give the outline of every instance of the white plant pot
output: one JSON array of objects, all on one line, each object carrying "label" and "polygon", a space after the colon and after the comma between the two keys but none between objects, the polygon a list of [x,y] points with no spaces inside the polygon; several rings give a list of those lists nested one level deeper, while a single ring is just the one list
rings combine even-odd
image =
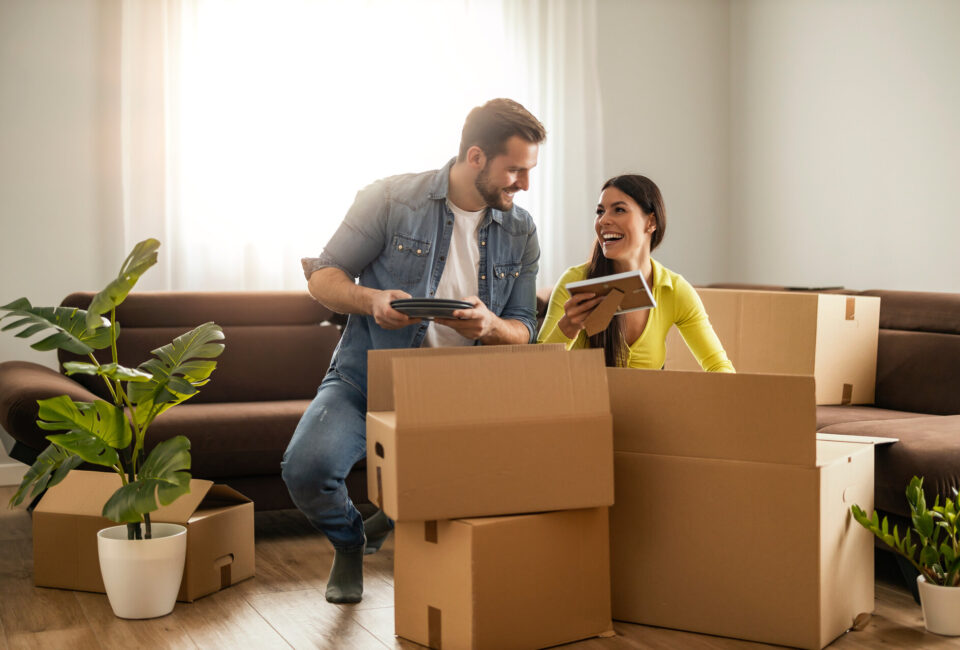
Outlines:
[{"label": "white plant pot", "polygon": [[923,575],[917,576],[917,581],[922,608],[924,615],[926,629],[930,632],[942,635],[953,636],[960,636],[960,587],[948,587],[931,584],[927,582]]},{"label": "white plant pot", "polygon": [[127,525],[119,525],[103,529],[98,532],[98,548],[101,571],[108,599],[115,615],[121,618],[132,619],[154,618],[168,614],[173,610],[183,575],[186,549],[187,531],[183,525],[164,523],[152,523],[152,539],[127,540]]}]

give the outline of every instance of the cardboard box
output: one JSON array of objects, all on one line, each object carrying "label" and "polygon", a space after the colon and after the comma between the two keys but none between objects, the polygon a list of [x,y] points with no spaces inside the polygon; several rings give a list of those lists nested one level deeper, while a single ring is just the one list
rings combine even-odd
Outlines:
[{"label": "cardboard box", "polygon": [[600,635],[612,635],[610,602],[609,532],[607,507],[537,514],[448,521],[398,523],[395,532],[395,634],[432,648],[490,648],[498,650],[545,647]]},{"label": "cardboard box", "polygon": [[[34,585],[104,593],[97,547],[97,531],[117,524],[101,516],[102,506],[121,485],[116,473],[74,470],[59,484],[48,490],[33,512]],[[190,493],[151,513],[151,521],[183,524],[188,528],[185,567],[178,600],[189,602],[252,576],[255,572],[253,502],[227,485],[214,485],[211,481],[192,479]]]},{"label": "cardboard box", "polygon": [[613,455],[610,408],[602,350],[565,351],[559,346],[517,346],[506,349],[476,347],[439,350],[385,350],[369,352],[369,388],[366,426],[368,494],[395,521],[419,521],[548,511],[612,505],[613,501]]},{"label": "cardboard box", "polygon": [[[875,297],[789,292],[747,291],[719,289],[697,289],[711,322],[733,365],[741,373],[758,373],[811,375],[816,378],[816,404],[869,404],[874,402],[880,299]],[[699,365],[674,327],[667,337],[666,368],[676,370],[701,370]]]},{"label": "cardboard box", "polygon": [[854,521],[848,509],[854,502],[870,512],[873,508],[873,445],[816,439],[814,420],[814,381],[812,377],[608,369],[615,434],[616,505],[611,509],[612,606],[614,619],[802,648],[822,648],[851,627],[857,614],[874,610],[873,536]]}]

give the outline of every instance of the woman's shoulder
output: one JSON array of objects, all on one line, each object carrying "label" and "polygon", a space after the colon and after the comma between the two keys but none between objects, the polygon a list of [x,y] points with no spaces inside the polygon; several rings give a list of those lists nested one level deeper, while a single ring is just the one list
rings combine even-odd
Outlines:
[{"label": "woman's shoulder", "polygon": [[652,258],[651,261],[654,266],[654,283],[658,286],[670,288],[682,292],[693,290],[692,285],[680,274],[668,268]]},{"label": "woman's shoulder", "polygon": [[580,281],[587,278],[589,263],[584,263],[580,265],[569,267],[560,277],[557,282],[557,284],[565,284],[571,282]]}]

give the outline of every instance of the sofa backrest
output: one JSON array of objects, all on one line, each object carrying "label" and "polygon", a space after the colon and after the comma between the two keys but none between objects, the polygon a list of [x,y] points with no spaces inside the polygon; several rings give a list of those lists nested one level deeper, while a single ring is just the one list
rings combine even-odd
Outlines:
[{"label": "sofa backrest", "polygon": [[[312,399],[327,369],[340,335],[339,327],[332,322],[336,315],[312,299],[306,292],[294,291],[271,292],[134,292],[117,308],[117,320],[122,327],[118,343],[118,357],[122,366],[135,367],[152,357],[150,351],[169,343],[176,337],[207,321],[214,321],[224,329],[225,347],[210,381],[190,402],[205,403]],[[106,389],[101,378],[75,375],[74,379],[106,400]],[[73,293],[61,305],[85,309],[89,306],[94,293]],[[95,355],[102,363],[110,360],[110,350],[100,350]],[[60,351],[60,361],[88,359]]]},{"label": "sofa backrest", "polygon": [[876,405],[884,408],[940,415],[960,414],[960,294],[945,293],[877,290],[867,290],[859,294],[881,297],[877,368]]}]

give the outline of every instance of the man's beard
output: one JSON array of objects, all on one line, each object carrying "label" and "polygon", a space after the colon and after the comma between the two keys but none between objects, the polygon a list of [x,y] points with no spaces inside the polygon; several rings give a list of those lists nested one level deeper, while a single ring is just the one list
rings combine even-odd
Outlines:
[{"label": "man's beard", "polygon": [[475,185],[486,205],[501,211],[508,211],[512,208],[513,202],[512,197],[504,197],[500,188],[493,186],[489,183],[489,161],[478,175],[475,181]]}]

